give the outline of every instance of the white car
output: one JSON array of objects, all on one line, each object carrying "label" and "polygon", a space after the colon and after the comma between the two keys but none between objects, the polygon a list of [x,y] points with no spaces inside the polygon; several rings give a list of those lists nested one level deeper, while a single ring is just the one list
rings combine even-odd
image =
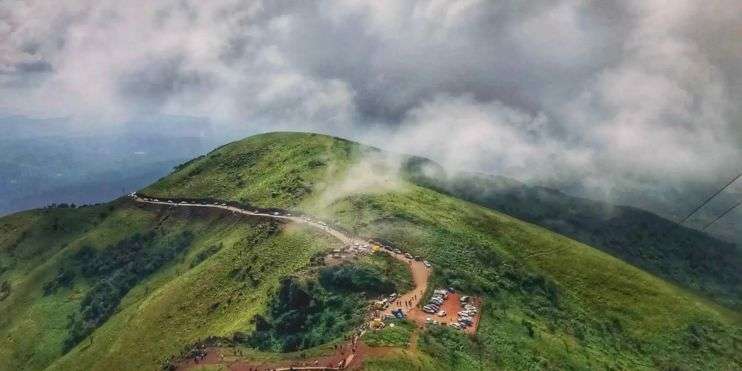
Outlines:
[{"label": "white car", "polygon": [[423,263],[427,268],[431,268],[432,267],[431,263],[426,260],[424,260]]},{"label": "white car", "polygon": [[436,314],[440,317],[445,317],[446,315],[446,311],[442,310],[440,311]]}]

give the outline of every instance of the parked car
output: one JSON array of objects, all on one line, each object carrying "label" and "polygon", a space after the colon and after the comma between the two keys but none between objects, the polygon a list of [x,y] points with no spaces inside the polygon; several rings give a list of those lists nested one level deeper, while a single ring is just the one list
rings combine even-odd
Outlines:
[{"label": "parked car", "polygon": [[431,268],[432,267],[431,263],[430,263],[426,260],[424,260],[423,263],[427,268]]},{"label": "parked car", "polygon": [[435,295],[439,295],[445,298],[448,296],[448,291],[443,289],[437,289],[433,291]]},{"label": "parked car", "polygon": [[440,311],[436,314],[440,317],[445,317],[446,315],[446,311],[442,310]]}]

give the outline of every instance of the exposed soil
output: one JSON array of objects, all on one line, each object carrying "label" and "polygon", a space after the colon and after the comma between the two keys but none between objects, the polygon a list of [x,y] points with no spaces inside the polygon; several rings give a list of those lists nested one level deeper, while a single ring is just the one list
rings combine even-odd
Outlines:
[{"label": "exposed soil", "polygon": [[242,358],[239,354],[234,354],[233,348],[207,348],[207,354],[205,358],[199,360],[189,359],[178,365],[177,370],[187,370],[202,365],[225,365],[229,370],[240,371],[297,370],[325,370],[348,369],[358,369],[362,365],[362,361],[368,353],[381,354],[375,349],[367,346],[359,341],[350,341],[340,345],[332,353],[318,357],[303,359],[282,360],[274,361],[259,361]]},{"label": "exposed soil", "polygon": [[[274,361],[260,361],[245,359],[232,348],[207,348],[205,357],[198,359],[185,359],[177,365],[177,370],[186,370],[202,365],[225,365],[230,370],[248,371],[283,370],[317,370],[356,369],[361,367],[364,358],[368,355],[381,356],[392,350],[388,348],[372,348],[355,338],[336,347],[332,353],[322,356],[309,359],[290,359]],[[419,306],[425,294],[431,272],[423,262],[407,258],[403,255],[387,251],[392,256],[408,265],[411,271],[414,283],[413,289],[397,298],[384,312],[376,312],[375,315],[391,315],[393,310],[401,308],[409,320],[414,322],[421,330],[427,323],[427,318],[435,319],[443,325],[457,321],[457,312],[463,309],[457,293],[450,294],[443,304],[441,309],[446,311],[446,315],[442,317],[425,313]],[[305,224],[320,229],[343,242],[345,246],[336,258],[330,258],[325,262],[332,264],[354,257],[358,253],[369,252],[368,248],[361,248],[365,241],[357,239],[324,224],[304,217],[295,216],[282,212],[252,211],[225,204],[208,204],[193,202],[165,200],[155,200],[134,196],[134,200],[141,203],[168,206],[180,206],[201,209],[221,209],[237,214],[267,218]],[[475,333],[479,322],[479,315],[477,315],[473,325],[466,329],[466,333]],[[412,333],[410,348],[416,348],[417,331]],[[481,310],[481,300],[475,298],[473,303]]]},{"label": "exposed soil", "polygon": [[418,305],[422,299],[426,290],[431,272],[431,269],[427,268],[422,262],[406,258],[403,254],[389,253],[397,259],[406,263],[409,267],[412,274],[414,285],[413,289],[397,298],[382,314],[391,315],[393,311],[401,308],[408,317],[416,312],[420,311]]}]

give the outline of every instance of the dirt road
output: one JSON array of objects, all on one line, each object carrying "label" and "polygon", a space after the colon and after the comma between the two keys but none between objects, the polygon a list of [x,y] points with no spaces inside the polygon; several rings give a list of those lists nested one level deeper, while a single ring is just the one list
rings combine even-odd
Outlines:
[{"label": "dirt road", "polygon": [[286,215],[273,213],[267,213],[248,210],[224,204],[208,204],[188,202],[179,202],[171,200],[156,200],[134,196],[133,198],[136,202],[159,205],[187,207],[213,208],[225,210],[244,215],[267,217],[280,220],[285,220],[297,223],[305,224],[324,231],[329,234],[338,239],[345,244],[364,243],[365,241],[353,238],[320,222],[314,221],[303,217]]},{"label": "dirt road", "polygon": [[408,259],[404,255],[400,254],[391,253],[394,257],[408,265],[412,274],[414,285],[414,289],[402,295],[389,306],[383,313],[386,314],[391,315],[394,310],[401,308],[405,314],[409,317],[411,312],[420,311],[418,305],[424,296],[428,283],[429,278],[432,270],[428,268],[420,261],[416,261],[412,259]]},{"label": "dirt road", "polygon": [[[315,367],[327,369],[338,365],[340,361],[345,361],[344,368],[355,368],[361,366],[363,357],[370,350],[363,342],[344,344],[331,354],[309,360],[295,361],[287,360],[270,364],[266,364],[243,359],[235,355],[225,358],[223,353],[226,349],[211,348],[206,358],[197,364],[194,360],[185,360],[177,369],[188,369],[201,364],[221,364],[226,365],[233,370],[271,369],[285,367],[306,367],[311,370]],[[442,309],[447,312],[445,317],[440,318],[436,316],[427,314],[418,307],[425,294],[432,269],[427,267],[423,262],[407,258],[404,254],[391,251],[384,251],[397,259],[407,264],[412,274],[414,285],[413,289],[397,298],[383,313],[390,316],[392,311],[401,308],[409,320],[413,321],[421,328],[425,325],[428,317],[434,317],[441,322],[452,323],[456,321],[456,312],[462,309],[459,303],[459,296],[453,293],[445,303]],[[228,205],[224,203],[202,203],[142,197],[132,194],[132,199],[139,203],[170,206],[209,208],[220,209],[238,214],[271,218],[307,225],[319,229],[341,241],[350,251],[368,253],[372,250],[365,240],[353,237],[346,234],[310,217],[290,215],[286,212],[268,212],[254,211]],[[477,315],[475,324],[464,331],[471,333],[476,332],[479,319]]]}]

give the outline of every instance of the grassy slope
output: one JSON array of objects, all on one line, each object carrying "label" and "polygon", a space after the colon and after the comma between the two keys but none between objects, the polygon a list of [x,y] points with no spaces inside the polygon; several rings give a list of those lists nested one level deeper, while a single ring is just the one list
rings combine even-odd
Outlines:
[{"label": "grassy slope", "polygon": [[[722,367],[739,366],[739,356],[733,355],[732,338],[739,337],[739,316],[593,248],[499,213],[410,184],[404,184],[395,191],[379,193],[349,193],[333,198],[328,206],[323,190],[332,188],[323,179],[340,180],[351,163],[369,148],[319,135],[273,133],[230,144],[187,166],[172,176],[146,189],[147,193],[165,196],[211,197],[247,201],[263,206],[296,207],[332,220],[342,226],[364,235],[384,238],[429,258],[439,267],[437,279],[482,292],[489,299],[480,334],[488,355],[487,364],[511,369],[537,365],[559,367],[647,366],[688,365],[702,367],[708,361]],[[223,178],[221,161],[241,156],[251,158],[252,168],[240,172],[247,179],[259,179],[257,188],[243,188]],[[555,285],[559,295],[558,305],[544,304],[544,289],[531,289],[533,280]],[[281,149],[265,157],[263,148]],[[296,192],[297,180],[305,191]],[[277,172],[283,176],[269,176]]]},{"label": "grassy slope", "polygon": [[529,221],[597,248],[661,277],[702,293],[727,306],[740,308],[742,301],[742,252],[734,244],[721,241],[696,230],[681,226],[650,212],[630,207],[621,206],[570,196],[555,190],[539,187],[532,187],[504,177],[490,177],[465,173],[448,177],[441,169],[437,177],[417,176],[416,180],[421,184],[427,184],[452,195],[508,214],[525,221]]},{"label": "grassy slope", "polygon": [[184,164],[180,170],[162,179],[143,190],[147,194],[177,197],[212,197],[274,207],[289,208],[297,206],[301,200],[310,194],[320,192],[326,187],[325,179],[334,179],[342,175],[352,161],[359,156],[359,147],[351,142],[315,134],[281,133],[263,135],[225,145],[194,161]]},{"label": "grassy slope", "polygon": [[[0,303],[0,310],[5,314],[0,321],[0,356],[4,361],[0,369],[42,369],[50,365],[52,369],[150,369],[160,364],[167,356],[178,353],[184,346],[211,335],[229,336],[236,331],[248,331],[252,326],[248,321],[265,306],[268,295],[282,276],[300,271],[309,264],[309,259],[315,252],[336,246],[336,242],[312,230],[294,226],[286,226],[274,234],[266,233],[269,223],[209,213],[194,216],[178,211],[143,209],[124,203],[114,205],[105,217],[98,216],[98,209],[108,210],[107,205],[96,209],[32,211],[3,218],[0,224],[20,236],[25,226],[30,226],[30,236],[13,250],[20,253],[26,246],[54,252],[51,258],[40,257],[34,260],[44,263],[29,269],[29,264],[16,264],[1,278],[10,277],[13,295]],[[87,244],[98,248],[122,239],[138,231],[156,228],[169,236],[187,229],[198,236],[187,251],[140,283],[127,293],[117,311],[106,323],[61,359],[61,344],[65,337],[68,316],[79,308],[79,302],[91,284],[79,278],[71,289],[63,289],[49,296],[43,296],[42,285],[54,277],[65,254]],[[80,220],[68,220],[69,225],[96,225],[89,229],[72,229],[58,237],[70,242],[62,248],[50,242],[34,241],[32,236],[44,234],[46,221],[65,214],[80,214]],[[219,251],[191,269],[193,259],[200,251],[219,243],[224,247]],[[233,278],[233,271],[249,267],[256,284]],[[5,235],[0,248],[3,259],[15,239]]]},{"label": "grassy slope", "polygon": [[[647,367],[740,368],[739,350],[732,345],[733,338],[740,339],[740,317],[595,249],[496,212],[404,182],[392,191],[327,194],[362,154],[373,150],[345,141],[319,135],[274,133],[232,143],[181,167],[178,171],[145,189],[146,193],[163,196],[208,197],[249,202],[257,205],[294,208],[321,215],[363,235],[384,238],[432,261],[437,267],[434,280],[484,295],[486,300],[479,336],[473,339],[452,331],[429,331],[420,336],[419,351],[393,351],[387,357],[369,360],[368,369],[398,369],[559,368]],[[136,230],[145,230],[161,224],[169,233],[191,229],[198,237],[184,255],[131,289],[113,317],[69,354],[52,364],[58,369],[149,368],[188,343],[209,335],[226,335],[249,327],[247,320],[265,307],[265,294],[277,285],[279,276],[299,271],[308,264],[310,254],[334,243],[305,230],[289,228],[267,238],[258,238],[261,226],[244,228],[244,223],[228,216],[161,213],[117,204],[93,210],[53,210],[52,214],[70,212],[77,227],[49,239],[50,217],[39,210],[0,219],[0,227],[14,232],[0,237],[0,251],[4,260],[25,226],[38,230],[25,238],[49,238],[28,244],[24,248],[40,252],[13,259],[14,264],[0,279],[11,278],[14,294],[0,304],[0,310],[11,315],[0,319],[0,357],[14,362],[5,367],[38,369],[58,358],[67,315],[75,309],[88,283],[82,282],[48,297],[41,296],[42,283],[54,276],[64,251],[74,249],[85,240],[98,247],[121,239]],[[228,276],[234,267],[257,266],[264,278],[253,288]],[[220,241],[224,249],[189,270],[192,257]]]}]

